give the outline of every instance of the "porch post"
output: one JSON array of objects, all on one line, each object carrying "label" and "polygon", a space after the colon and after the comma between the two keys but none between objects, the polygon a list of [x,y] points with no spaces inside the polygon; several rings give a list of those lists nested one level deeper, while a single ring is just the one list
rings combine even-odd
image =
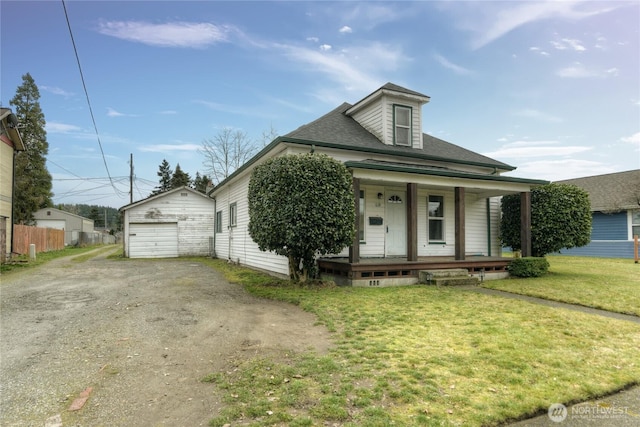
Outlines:
[{"label": "porch post", "polygon": [[455,187],[454,193],[455,203],[455,255],[455,260],[465,260],[465,217],[465,187]]},{"label": "porch post", "polygon": [[407,183],[407,261],[417,261],[418,257],[417,238],[417,183]]},{"label": "porch post", "polygon": [[355,232],[352,243],[349,249],[349,263],[358,263],[360,258],[359,253],[359,249],[360,241],[359,237],[360,233],[360,224],[359,220],[360,216],[360,178],[352,178],[353,184],[354,203],[355,211],[354,226]]},{"label": "porch post", "polygon": [[521,221],[520,219],[521,227],[520,231],[521,241],[521,255],[524,257],[531,256],[532,254],[531,220],[531,192],[522,192],[520,197],[521,201],[520,212],[521,210]]}]

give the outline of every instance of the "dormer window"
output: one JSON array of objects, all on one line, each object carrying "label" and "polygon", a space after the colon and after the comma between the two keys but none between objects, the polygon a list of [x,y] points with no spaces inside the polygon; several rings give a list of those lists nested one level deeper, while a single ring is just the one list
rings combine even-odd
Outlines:
[{"label": "dormer window", "polygon": [[413,108],[399,105],[394,105],[394,143],[397,145],[408,146],[412,146],[412,131],[411,127],[412,117],[412,109]]}]

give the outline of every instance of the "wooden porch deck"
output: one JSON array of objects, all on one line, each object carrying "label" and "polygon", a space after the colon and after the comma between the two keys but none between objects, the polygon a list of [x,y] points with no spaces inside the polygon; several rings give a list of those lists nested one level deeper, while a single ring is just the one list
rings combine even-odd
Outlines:
[{"label": "wooden porch deck", "polygon": [[357,263],[349,263],[348,258],[322,258],[318,260],[320,274],[331,276],[335,278],[337,283],[351,284],[355,281],[401,279],[412,279],[417,281],[420,270],[450,269],[459,268],[467,269],[471,275],[480,274],[481,270],[488,275],[495,273],[507,274],[507,267],[512,258],[470,255],[464,260],[455,260],[453,256],[419,257],[418,261],[408,261],[406,257],[368,258],[363,258]]}]

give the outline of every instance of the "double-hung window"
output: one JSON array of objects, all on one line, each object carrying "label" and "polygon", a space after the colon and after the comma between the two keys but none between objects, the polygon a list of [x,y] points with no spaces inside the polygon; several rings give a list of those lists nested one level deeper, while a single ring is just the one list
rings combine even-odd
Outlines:
[{"label": "double-hung window", "polygon": [[445,241],[444,232],[444,197],[437,195],[430,195],[428,198],[428,235],[430,244],[435,242],[440,243]]},{"label": "double-hung window", "polygon": [[237,224],[237,205],[236,203],[232,203],[229,207],[229,226],[234,228]]},{"label": "double-hung window", "polygon": [[218,233],[222,233],[222,211],[217,211],[215,217],[215,232]]},{"label": "double-hung window", "polygon": [[412,145],[411,135],[412,135],[411,129],[412,121],[412,108],[398,105],[394,105],[394,141],[396,145],[408,146]]},{"label": "double-hung window", "polygon": [[636,210],[632,211],[632,240],[636,235],[640,237],[640,210]]}]

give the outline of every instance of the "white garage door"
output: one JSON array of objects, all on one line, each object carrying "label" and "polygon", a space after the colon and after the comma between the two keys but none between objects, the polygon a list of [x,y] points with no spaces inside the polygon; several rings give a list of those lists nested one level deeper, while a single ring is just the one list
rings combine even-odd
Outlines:
[{"label": "white garage door", "polygon": [[130,224],[129,239],[129,258],[163,258],[178,257],[178,232],[177,223],[154,223],[152,224]]}]

